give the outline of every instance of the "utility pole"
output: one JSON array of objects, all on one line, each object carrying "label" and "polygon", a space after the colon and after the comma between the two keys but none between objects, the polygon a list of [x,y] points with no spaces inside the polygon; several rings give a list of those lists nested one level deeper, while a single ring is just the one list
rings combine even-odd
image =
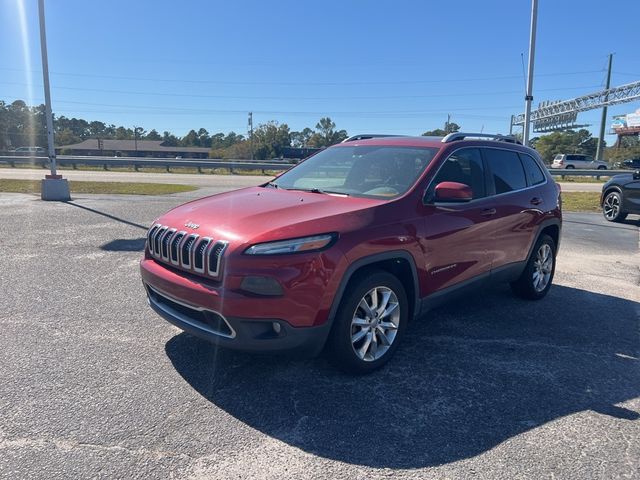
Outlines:
[{"label": "utility pole", "polygon": [[444,131],[445,129],[445,135],[449,133],[450,119],[451,115],[449,113],[447,116],[447,122],[446,120]]},{"label": "utility pole", "polygon": [[56,159],[54,139],[53,120],[50,91],[48,64],[48,57],[46,39],[44,0],[38,0],[39,24],[43,77],[45,104],[45,112],[47,132],[48,150],[48,155],[50,163],[50,174],[45,176],[41,186],[41,196],[42,200],[60,200],[65,201],[70,200],[70,194],[67,180],[58,175],[56,169]]},{"label": "utility pole", "polygon": [[134,147],[137,157],[137,133],[138,127],[134,125]]},{"label": "utility pole", "polygon": [[514,115],[511,115],[510,124],[509,135],[512,136],[513,134],[513,129]]},{"label": "utility pole", "polygon": [[526,107],[525,112],[523,138],[523,145],[528,146],[529,142],[530,123],[531,111],[531,106],[533,99],[532,93],[534,69],[535,46],[536,34],[538,0],[532,0],[530,39],[528,63],[528,73],[525,100]]},{"label": "utility pole", "polygon": [[254,158],[253,137],[253,121],[252,112],[248,112],[248,120],[249,132],[250,142],[251,160],[255,159]]},{"label": "utility pole", "polygon": [[[602,110],[602,115],[596,154],[596,160],[601,160],[602,155],[604,150],[604,139],[606,123],[607,115],[607,106],[605,105]],[[610,87],[611,76],[612,70],[612,58],[613,54],[609,54],[608,63],[608,70],[606,82],[606,90],[608,91]],[[605,96],[605,103],[608,99],[608,92]]]}]

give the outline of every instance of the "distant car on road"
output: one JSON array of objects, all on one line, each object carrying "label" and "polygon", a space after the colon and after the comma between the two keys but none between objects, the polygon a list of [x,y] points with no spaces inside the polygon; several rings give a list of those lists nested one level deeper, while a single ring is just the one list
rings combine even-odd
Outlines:
[{"label": "distant car on road", "polygon": [[600,204],[603,209],[603,214],[606,220],[613,222],[620,222],[624,220],[628,214],[640,214],[640,170],[636,170],[635,172],[627,174],[616,175],[603,185]]},{"label": "distant car on road", "polygon": [[627,159],[616,163],[614,167],[621,169],[640,169],[640,158],[636,158],[634,159]]},{"label": "distant car on road", "polygon": [[47,154],[45,149],[41,147],[31,146],[22,146],[24,147],[19,147],[13,152],[17,155],[43,155]]},{"label": "distant car on road", "polygon": [[560,169],[594,169],[603,170],[607,169],[607,163],[602,161],[596,161],[590,156],[579,154],[557,154],[554,159],[551,168]]}]

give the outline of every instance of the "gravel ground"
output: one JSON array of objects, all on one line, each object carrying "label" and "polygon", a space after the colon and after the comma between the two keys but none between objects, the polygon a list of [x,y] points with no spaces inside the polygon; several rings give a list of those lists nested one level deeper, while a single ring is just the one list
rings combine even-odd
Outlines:
[{"label": "gravel ground", "polygon": [[555,284],[545,300],[531,303],[514,298],[506,287],[495,287],[440,308],[412,324],[394,360],[386,368],[367,377],[349,377],[335,370],[326,360],[246,355],[219,350],[174,328],[154,314],[147,305],[137,269],[144,243],[145,229],[156,216],[202,191],[163,197],[85,196],[68,203],[44,203],[29,195],[0,194],[0,328],[0,478],[266,478],[542,478],[638,478],[640,474],[640,267],[637,220],[620,225],[606,224],[598,214],[566,214]]}]

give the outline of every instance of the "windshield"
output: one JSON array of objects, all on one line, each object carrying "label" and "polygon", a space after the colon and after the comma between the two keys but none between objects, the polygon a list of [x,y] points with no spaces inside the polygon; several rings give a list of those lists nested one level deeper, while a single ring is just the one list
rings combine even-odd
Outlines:
[{"label": "windshield", "polygon": [[279,188],[314,191],[320,193],[333,193],[354,196],[387,198],[399,196],[409,190],[437,152],[437,148],[418,148],[390,146],[341,146],[324,150],[283,174],[270,184]]}]

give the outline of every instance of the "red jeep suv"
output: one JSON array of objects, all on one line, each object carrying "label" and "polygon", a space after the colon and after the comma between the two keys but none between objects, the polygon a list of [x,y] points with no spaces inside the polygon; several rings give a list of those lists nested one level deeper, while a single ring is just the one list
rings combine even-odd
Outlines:
[{"label": "red jeep suv", "polygon": [[344,370],[363,373],[384,365],[395,352],[411,318],[417,318],[447,298],[489,281],[510,282],[516,295],[534,300],[544,297],[552,285],[561,226],[561,193],[535,151],[519,144],[510,136],[455,133],[443,137],[358,136],[319,152],[264,185],[215,195],[179,206],[157,219],[149,230],[141,272],[150,305],[162,317],[187,332],[226,347],[252,351],[298,350],[317,355],[326,346],[332,359]]}]

